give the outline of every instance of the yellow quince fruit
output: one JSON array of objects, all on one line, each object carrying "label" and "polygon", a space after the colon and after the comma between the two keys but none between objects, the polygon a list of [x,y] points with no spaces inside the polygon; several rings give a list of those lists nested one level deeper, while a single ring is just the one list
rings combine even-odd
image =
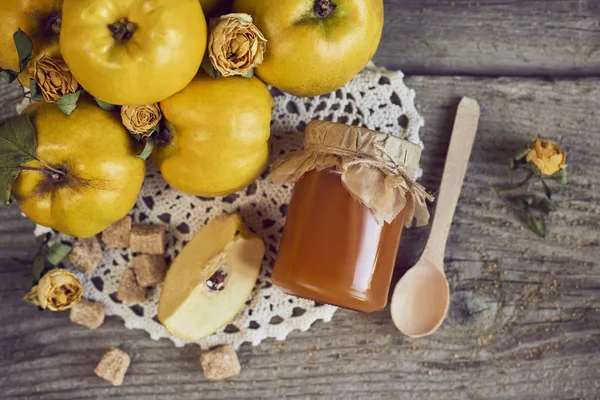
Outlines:
[{"label": "yellow quince fruit", "polygon": [[234,0],[234,12],[250,14],[254,18],[254,23],[268,40],[264,62],[256,68],[257,75],[265,82],[293,95],[311,97],[326,94],[336,90],[348,83],[354,76],[366,66],[376,52],[381,38],[384,21],[384,13],[383,0]]},{"label": "yellow quince fruit", "polygon": [[39,103],[25,111],[31,118],[36,131],[37,145],[37,160],[26,163],[12,186],[12,192],[23,213],[35,223],[55,229],[68,235],[84,238],[94,236],[125,216],[134,206],[145,176],[145,161],[136,157],[136,146],[131,136],[123,126],[117,114],[103,110],[88,99],[81,99],[76,110],[68,117],[55,104]]},{"label": "yellow quince fruit", "polygon": [[85,0],[64,0],[59,49],[77,81],[93,96],[107,103],[121,105],[139,105],[156,103],[180,91],[194,78],[201,64],[206,46],[207,28],[203,12],[198,0]]},{"label": "yellow quince fruit", "polygon": [[268,140],[270,136],[270,123],[274,101],[266,85],[257,78],[232,77],[215,80],[202,72],[182,91],[160,103],[164,117],[171,128],[170,143],[158,147],[151,156],[159,167],[165,180],[174,188],[193,195],[208,197],[220,196],[233,193],[252,183],[267,167],[269,153]]},{"label": "yellow quince fruit", "polygon": [[[13,38],[13,35],[19,28],[29,36],[33,43],[32,60],[29,64],[46,54],[54,58],[60,58],[59,44],[60,18],[63,0],[3,0],[0,9],[0,68],[19,71],[19,59]],[[29,69],[27,65],[19,76],[19,80],[23,86],[30,87]]]}]

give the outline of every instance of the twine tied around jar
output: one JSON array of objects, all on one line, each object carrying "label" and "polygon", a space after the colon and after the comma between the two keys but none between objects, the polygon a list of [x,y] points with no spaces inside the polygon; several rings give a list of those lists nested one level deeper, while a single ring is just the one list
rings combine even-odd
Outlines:
[{"label": "twine tied around jar", "polygon": [[404,208],[408,207],[404,226],[411,227],[414,218],[417,226],[424,226],[428,224],[430,216],[426,202],[435,200],[433,196],[426,192],[425,188],[412,178],[418,166],[421,150],[419,146],[411,142],[392,135],[359,127],[324,121],[311,121],[306,127],[304,141],[304,150],[284,156],[275,163],[270,178],[276,184],[294,184],[306,173],[312,170],[334,169],[341,173],[342,183],[351,195],[371,210],[373,215],[380,225],[392,222]]}]

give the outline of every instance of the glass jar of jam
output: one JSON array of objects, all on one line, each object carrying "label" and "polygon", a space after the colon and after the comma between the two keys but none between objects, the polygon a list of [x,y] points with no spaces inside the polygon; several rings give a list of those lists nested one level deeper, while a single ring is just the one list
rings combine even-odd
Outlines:
[{"label": "glass jar of jam", "polygon": [[410,142],[390,135],[361,128],[320,121],[313,121],[306,127],[304,152],[290,155],[275,166],[271,179],[276,182],[296,183],[288,211],[286,223],[272,277],[274,283],[290,294],[350,309],[366,312],[381,310],[385,307],[403,227],[411,224],[415,213],[419,224],[426,224],[429,216],[424,202],[430,197],[411,177],[418,166],[421,148]]}]

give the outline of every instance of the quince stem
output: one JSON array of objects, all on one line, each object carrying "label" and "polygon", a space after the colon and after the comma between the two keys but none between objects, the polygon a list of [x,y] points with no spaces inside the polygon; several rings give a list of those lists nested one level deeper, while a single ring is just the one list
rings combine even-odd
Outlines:
[{"label": "quince stem", "polygon": [[65,177],[65,173],[61,171],[53,169],[54,170],[40,169],[42,168],[27,167],[21,166],[16,168],[0,169],[0,172],[5,172],[17,170],[21,171],[25,170],[26,171],[34,171],[44,173],[51,176],[53,180],[58,181],[64,178]]},{"label": "quince stem", "polygon": [[318,17],[323,18],[327,18],[330,14],[336,10],[337,6],[332,0],[315,0],[315,2],[313,10],[317,15]]},{"label": "quince stem", "polygon": [[48,19],[46,23],[45,30],[48,34],[59,34],[61,29],[62,21],[62,13],[59,13],[59,14],[52,16]]},{"label": "quince stem", "polygon": [[[60,169],[52,167],[47,163],[40,159],[36,157],[36,160],[42,164],[46,169],[38,169],[32,168],[32,170],[37,170],[49,174],[47,175],[51,175],[54,180],[57,181],[62,179],[66,176],[66,172]],[[21,169],[30,168],[28,167],[21,167]]]},{"label": "quince stem", "polygon": [[525,179],[521,182],[515,185],[503,188],[493,188],[494,192],[498,194],[504,193],[504,192],[516,189],[521,187],[527,184],[533,178],[535,174],[531,172],[526,179]]},{"label": "quince stem", "polygon": [[123,43],[131,39],[137,29],[137,25],[126,18],[121,18],[114,23],[108,25],[108,29],[112,32],[114,38],[117,43]]}]

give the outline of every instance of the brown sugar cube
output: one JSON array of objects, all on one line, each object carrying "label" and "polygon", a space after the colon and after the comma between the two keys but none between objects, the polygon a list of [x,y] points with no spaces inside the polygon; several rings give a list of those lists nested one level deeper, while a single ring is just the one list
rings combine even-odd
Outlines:
[{"label": "brown sugar cube", "polygon": [[231,345],[225,345],[210,351],[202,353],[200,357],[200,361],[206,378],[210,380],[219,380],[229,378],[238,375],[242,369],[236,352]]},{"label": "brown sugar cube", "polygon": [[146,299],[146,288],[141,287],[138,283],[133,268],[127,268],[123,272],[119,287],[117,294],[117,298],[121,301],[128,303],[132,302],[137,303],[143,303]]},{"label": "brown sugar cube", "polygon": [[109,382],[114,386],[121,386],[131,361],[130,356],[126,353],[118,349],[114,348],[104,354],[94,371],[96,375],[104,379]]},{"label": "brown sugar cube", "polygon": [[68,260],[75,267],[85,273],[86,276],[91,276],[99,264],[102,258],[102,249],[100,244],[96,238],[92,236],[92,238],[77,240],[68,256]]},{"label": "brown sugar cube", "polygon": [[104,321],[105,313],[104,308],[101,304],[90,302],[82,298],[79,303],[72,307],[70,311],[70,318],[71,322],[88,327],[90,329],[94,330],[101,326]]},{"label": "brown sugar cube", "polygon": [[167,271],[167,266],[163,255],[154,255],[142,254],[133,258],[133,267],[138,284],[143,287],[149,287],[163,282]]},{"label": "brown sugar cube", "polygon": [[130,246],[130,237],[132,225],[132,218],[129,216],[127,216],[122,219],[109,226],[109,227],[102,232],[102,240],[108,248],[126,248]]},{"label": "brown sugar cube", "polygon": [[130,238],[130,247],[133,252],[138,252],[148,254],[164,254],[165,244],[165,231],[163,227],[158,225],[133,225]]}]

